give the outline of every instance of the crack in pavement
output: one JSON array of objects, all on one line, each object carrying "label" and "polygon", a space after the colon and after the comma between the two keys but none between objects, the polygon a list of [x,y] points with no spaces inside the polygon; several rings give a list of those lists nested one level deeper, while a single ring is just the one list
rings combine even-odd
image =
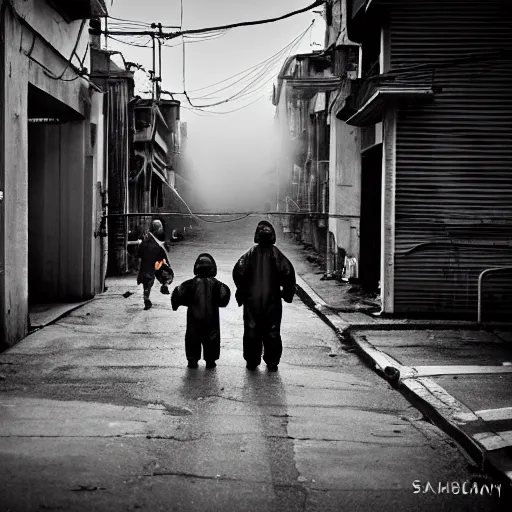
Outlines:
[{"label": "crack in pavement", "polygon": [[36,435],[26,434],[0,435],[0,438],[36,438],[40,439],[49,438],[56,439],[63,438],[81,438],[85,439],[118,438],[140,438],[153,439],[172,440],[181,442],[196,441],[201,440],[205,435],[200,435],[199,437],[187,438],[180,438],[175,436],[155,435],[142,433],[138,434],[130,433],[125,433],[123,434],[88,435]]},{"label": "crack in pavement", "polygon": [[[156,471],[150,474],[144,474],[140,476],[148,478],[171,476],[196,479],[227,482],[240,482],[248,484],[269,484],[270,482],[266,480],[251,480],[218,475],[214,476],[177,471]],[[310,482],[306,480],[306,482],[285,484],[283,483],[272,483],[274,489],[300,491],[304,496],[305,499],[302,507],[306,507],[309,496],[311,492],[328,492],[339,491],[350,492],[354,491],[361,492],[367,492],[371,488],[353,489],[343,489],[317,486],[315,482]],[[379,491],[395,491],[397,488],[384,489],[379,487]],[[316,485],[313,487],[307,485],[312,483]]]},{"label": "crack in pavement", "polygon": [[199,435],[201,436],[196,437],[184,438],[180,438],[175,436],[153,435],[146,435],[145,437],[148,439],[155,439],[172,440],[182,442],[191,442],[198,441],[204,438],[206,436],[203,434]]},{"label": "crack in pavement", "polygon": [[[270,482],[266,480],[251,480],[233,477],[217,475],[213,476],[207,475],[202,475],[178,471],[155,471],[150,474],[144,474],[141,476],[146,477],[175,476],[187,478],[194,478],[206,480],[249,483],[254,484],[269,484]],[[288,489],[297,490],[307,494],[307,491],[301,483],[293,484],[289,484],[278,483],[273,485],[273,487],[279,489]]]},{"label": "crack in pavement", "polygon": [[341,391],[347,391],[357,389],[367,390],[372,388],[372,386],[368,386],[356,384],[349,384],[350,388],[348,387],[319,387],[310,385],[300,384],[290,384],[287,386],[292,387],[307,388],[308,391],[313,390],[318,390]]},{"label": "crack in pavement", "polygon": [[413,447],[411,446],[418,447],[428,446],[428,443],[423,444],[405,445],[402,443],[390,443],[375,441],[364,441],[347,438],[338,439],[320,438],[302,437],[284,436],[280,436],[270,435],[269,438],[285,439],[289,439],[299,441],[308,441],[331,442],[345,442],[361,444],[368,445],[372,445],[394,447],[401,447],[406,446]]}]

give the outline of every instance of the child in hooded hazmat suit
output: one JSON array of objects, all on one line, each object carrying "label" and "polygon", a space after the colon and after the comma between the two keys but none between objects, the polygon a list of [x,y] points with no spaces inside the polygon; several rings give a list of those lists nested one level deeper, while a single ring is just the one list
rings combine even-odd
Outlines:
[{"label": "child in hooded hazmat suit", "polygon": [[244,307],[244,324],[243,353],[248,369],[253,370],[261,363],[262,354],[269,371],[276,371],[282,354],[282,343],[280,333],[280,329],[282,314],[282,299],[291,304],[295,291],[295,272],[292,264],[275,245],[276,235],[273,227],[268,221],[261,221],[257,226],[254,239],[255,245],[240,258],[233,269],[233,279],[237,288],[235,295],[238,305]]},{"label": "child in hooded hazmat suit", "polygon": [[[155,280],[156,262],[165,262],[168,270],[172,273],[163,241],[165,236],[162,222],[159,220],[152,220],[149,229],[149,231],[141,242],[138,249],[138,256],[140,259],[139,273],[137,279],[137,284],[143,284],[143,294],[145,309],[147,310],[152,307],[152,303],[149,297]],[[169,293],[167,286],[173,280],[171,275],[165,282],[161,282],[161,293],[165,294]]]},{"label": "child in hooded hazmat suit", "polygon": [[198,256],[194,266],[195,277],[184,282],[173,290],[171,297],[172,308],[176,311],[179,306],[187,307],[187,327],[185,337],[185,349],[189,368],[197,368],[198,362],[201,357],[201,346],[203,350],[203,356],[207,368],[214,368],[220,355],[220,332],[219,307],[226,307],[230,299],[230,290],[228,286],[216,279],[217,269],[214,258],[210,254],[204,253]]}]

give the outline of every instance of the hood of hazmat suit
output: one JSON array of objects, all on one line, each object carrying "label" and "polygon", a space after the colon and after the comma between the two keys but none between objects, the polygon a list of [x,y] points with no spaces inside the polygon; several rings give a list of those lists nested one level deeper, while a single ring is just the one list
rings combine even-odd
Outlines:
[{"label": "hood of hazmat suit", "polygon": [[257,226],[254,237],[254,243],[255,243],[263,247],[270,247],[276,243],[276,235],[274,227],[267,221],[261,221]]},{"label": "hood of hazmat suit", "polygon": [[198,257],[194,265],[194,275],[200,277],[215,277],[217,274],[217,268],[216,263],[214,259],[210,254],[206,253],[201,253]]}]

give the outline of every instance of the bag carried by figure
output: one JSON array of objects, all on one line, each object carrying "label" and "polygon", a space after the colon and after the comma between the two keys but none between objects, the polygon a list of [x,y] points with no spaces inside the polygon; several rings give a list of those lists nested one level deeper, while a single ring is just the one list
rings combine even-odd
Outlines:
[{"label": "bag carried by figure", "polygon": [[[163,250],[167,258],[160,261],[155,262],[155,278],[164,286],[168,286],[173,282],[174,278],[174,273],[170,265],[170,258],[168,253],[165,247],[164,243],[160,242],[152,233],[150,233],[153,238],[156,242]],[[168,291],[165,293],[169,293]]]},{"label": "bag carried by figure", "polygon": [[172,283],[174,279],[174,273],[172,269],[169,264],[164,259],[155,263],[155,278],[163,285],[168,285]]}]

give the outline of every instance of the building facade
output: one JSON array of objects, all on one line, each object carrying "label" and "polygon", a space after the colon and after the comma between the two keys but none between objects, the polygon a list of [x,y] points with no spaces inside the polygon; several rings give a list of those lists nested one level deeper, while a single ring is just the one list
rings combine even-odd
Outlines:
[{"label": "building facade", "polygon": [[348,125],[337,116],[360,72],[361,45],[349,38],[347,31],[347,2],[336,0],[325,5],[326,34],[325,39],[325,53],[331,58],[333,75],[339,78],[341,83],[340,87],[329,94],[327,108],[330,143],[329,168],[329,206],[327,257],[327,276],[339,278],[360,278],[360,261],[361,257],[360,244],[361,222],[361,128]]},{"label": "building facade", "polygon": [[[105,92],[104,111],[104,124],[107,176],[105,189],[102,191],[105,205],[103,212],[105,218],[101,235],[104,239],[106,271],[113,276],[128,272],[127,242],[128,238],[128,219],[124,214],[128,213],[129,197],[129,173],[133,142],[133,132],[134,74],[123,61],[122,66],[116,64],[112,59],[118,53],[100,48],[100,35],[91,34],[92,81]],[[98,27],[99,20],[93,20],[90,28]],[[116,216],[109,216],[107,221],[106,214],[116,214]]]},{"label": "building facade", "polygon": [[[380,288],[383,312],[398,314],[429,314],[476,318],[478,301],[478,277],[484,269],[512,266],[512,147],[510,143],[512,120],[512,21],[506,13],[507,2],[501,0],[477,1],[423,0],[412,2],[389,0],[349,0],[330,3],[328,7],[334,15],[336,3],[346,40],[339,43],[339,52],[347,54],[352,43],[360,47],[358,78],[347,80],[331,108],[331,119],[336,118],[331,144],[350,157],[360,195],[353,203],[359,203],[359,274],[368,287]],[[490,275],[481,295],[487,309],[496,316],[508,314],[512,306],[511,281],[503,274]],[[344,165],[335,171],[343,176]]]},{"label": "building facade", "polygon": [[297,215],[283,215],[282,220],[285,232],[293,233],[297,239],[325,254],[327,241],[327,211],[329,199],[328,167],[329,163],[329,132],[327,122],[327,104],[328,92],[339,85],[339,81],[331,76],[331,61],[321,52],[314,52],[310,54],[300,54],[292,56],[284,63],[274,90],[273,102],[276,107],[275,121],[277,150],[276,179],[277,210]]},{"label": "building facade", "polygon": [[[135,127],[133,143],[134,163],[131,170],[130,189],[130,212],[161,214],[187,212],[177,188],[177,174],[180,170],[181,133],[180,112],[180,102],[176,100],[147,100],[136,101],[134,109]],[[165,226],[166,235],[170,237],[173,230],[189,224],[178,216],[162,216],[162,220]],[[130,228],[131,238],[138,237],[146,230],[149,218],[135,217],[130,220]]]},{"label": "building facade", "polygon": [[94,0],[75,2],[31,0],[2,0],[0,5],[0,324],[3,346],[11,346],[24,337],[29,330],[29,303],[77,301],[91,297],[101,289],[100,237],[95,236],[101,219],[97,191],[104,179],[102,92],[83,76],[90,68],[88,44],[87,18],[107,15],[103,0]]},{"label": "building facade", "polygon": [[91,40],[93,65],[92,77],[94,83],[106,91],[105,112],[105,124],[108,171],[108,185],[106,191],[106,201],[108,205],[106,231],[108,243],[108,275],[124,275],[137,266],[136,255],[137,240],[144,235],[152,217],[160,217],[164,224],[169,238],[173,230],[190,224],[190,220],[161,214],[187,211],[175,186],[177,171],[182,172],[181,145],[183,126],[180,122],[180,101],[157,98],[145,99],[135,95],[134,74],[121,54],[121,63],[116,64],[112,58],[119,53],[100,48],[98,30],[100,21],[94,21]]}]

